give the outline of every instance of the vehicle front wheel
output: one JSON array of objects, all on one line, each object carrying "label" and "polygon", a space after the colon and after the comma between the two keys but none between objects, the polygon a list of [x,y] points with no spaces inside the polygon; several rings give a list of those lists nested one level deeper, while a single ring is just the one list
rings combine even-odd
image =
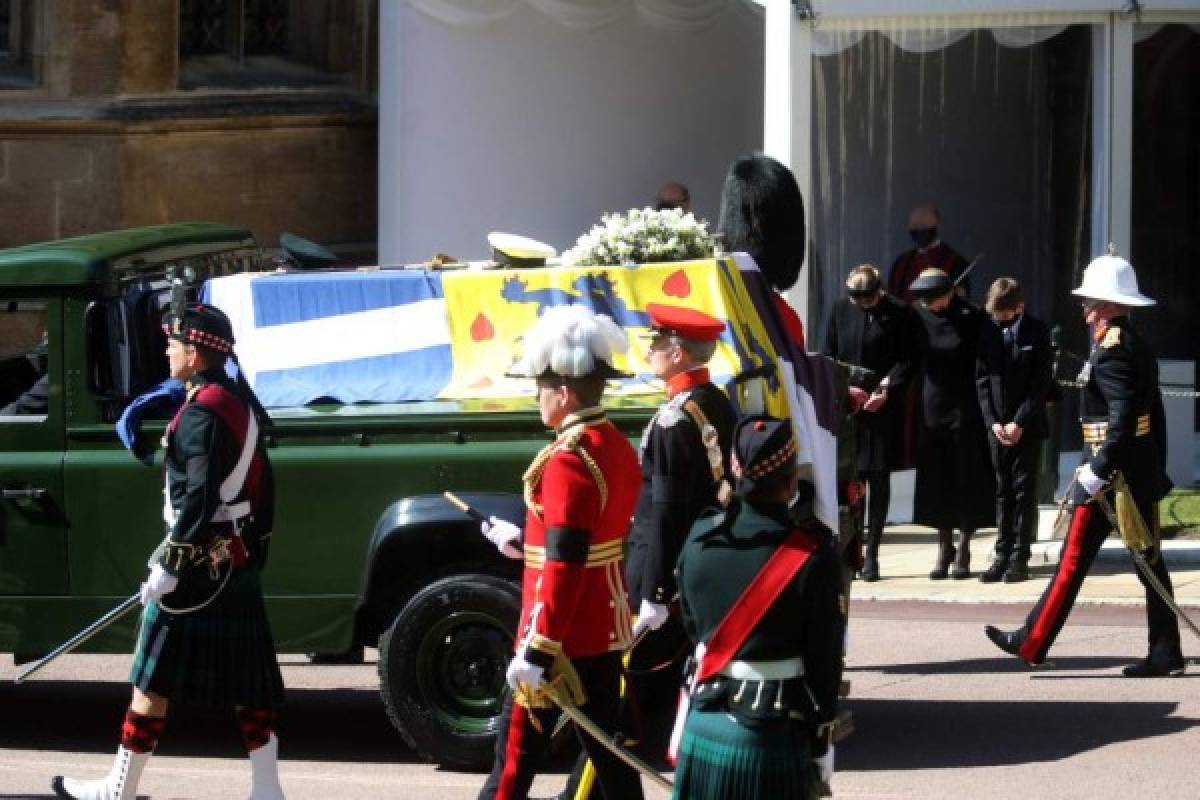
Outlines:
[{"label": "vehicle front wheel", "polygon": [[380,639],[378,666],[382,696],[389,718],[415,750],[429,760],[454,769],[486,770],[492,766],[496,729],[504,698],[506,665],[512,654],[515,629],[519,619],[520,599],[517,587],[502,579],[480,573],[445,577],[416,592]]}]

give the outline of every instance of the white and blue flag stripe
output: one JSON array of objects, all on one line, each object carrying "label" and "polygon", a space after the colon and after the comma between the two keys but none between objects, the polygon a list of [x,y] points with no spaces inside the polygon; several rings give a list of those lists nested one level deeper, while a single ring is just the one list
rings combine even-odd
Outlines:
[{"label": "white and blue flag stripe", "polygon": [[205,287],[204,298],[228,313],[233,324],[239,361],[261,402],[267,407],[300,406],[322,397],[345,403],[418,401],[435,397],[450,381],[452,370],[450,336],[440,275],[421,272],[381,271],[372,273],[284,274],[242,274],[214,279]]}]

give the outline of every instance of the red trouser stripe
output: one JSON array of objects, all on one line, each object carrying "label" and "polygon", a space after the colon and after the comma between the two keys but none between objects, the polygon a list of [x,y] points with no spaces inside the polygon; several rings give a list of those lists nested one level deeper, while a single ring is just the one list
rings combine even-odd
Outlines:
[{"label": "red trouser stripe", "polygon": [[1076,506],[1060,559],[1060,563],[1039,614],[1019,649],[1019,656],[1029,664],[1041,663],[1049,639],[1053,634],[1073,592],[1071,587],[1079,568],[1083,546],[1089,522],[1094,511],[1093,507],[1089,504]]},{"label": "red trouser stripe", "polygon": [[504,756],[504,766],[494,800],[512,800],[515,796],[515,787],[520,774],[523,737],[530,726],[528,717],[530,713],[528,709],[514,701],[511,706],[510,721]]}]

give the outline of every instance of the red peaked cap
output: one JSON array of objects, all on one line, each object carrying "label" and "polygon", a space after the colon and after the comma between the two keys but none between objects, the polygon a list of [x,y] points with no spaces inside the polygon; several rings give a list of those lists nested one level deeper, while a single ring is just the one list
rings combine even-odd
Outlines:
[{"label": "red peaked cap", "polygon": [[652,327],[657,332],[676,335],[684,339],[699,341],[715,341],[726,328],[726,323],[708,314],[691,308],[655,303],[650,303],[645,307],[652,321]]}]

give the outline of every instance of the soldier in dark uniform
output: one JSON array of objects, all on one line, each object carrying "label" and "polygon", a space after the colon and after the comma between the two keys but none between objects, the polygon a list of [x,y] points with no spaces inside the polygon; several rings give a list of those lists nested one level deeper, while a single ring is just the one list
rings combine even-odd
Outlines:
[{"label": "soldier in dark uniform", "polygon": [[889,505],[891,471],[901,468],[901,429],[904,395],[901,389],[909,374],[911,327],[911,310],[882,289],[878,269],[866,263],[852,270],[846,281],[848,297],[837,302],[830,318],[823,353],[839,361],[869,370],[867,377],[850,382],[870,395],[854,418],[854,436],[857,452],[857,473],[865,479],[868,489],[867,537],[862,576],[867,582],[879,579],[878,554]]},{"label": "soldier in dark uniform", "polygon": [[[508,800],[525,798],[545,754],[557,714],[542,685],[548,680],[564,680],[582,711],[608,733],[615,730],[620,691],[622,654],[631,642],[631,619],[624,577],[623,549],[638,493],[637,456],[622,433],[606,417],[601,401],[606,379],[621,375],[609,364],[612,354],[627,349],[627,336],[613,321],[580,305],[549,308],[525,336],[525,354],[511,372],[536,379],[541,421],[556,431],[556,439],[539,453],[524,475],[524,494],[528,510],[524,532],[510,522],[493,518],[484,527],[484,533],[503,553],[523,555],[522,605],[516,650],[506,675],[513,692],[506,700],[499,724],[494,767],[478,797]],[[579,731],[579,739],[595,767],[601,797],[611,800],[637,800],[642,797],[639,775],[593,738]]]},{"label": "soldier in dark uniform", "polygon": [[131,675],[133,698],[125,717],[117,757],[108,777],[94,782],[56,776],[51,786],[59,797],[92,800],[132,800],[144,766],[158,743],[171,701],[232,707],[253,767],[251,800],[278,800],[284,796],[278,780],[275,714],[283,699],[283,687],[259,581],[273,524],[273,478],[259,429],[269,420],[247,383],[229,379],[224,365],[234,345],[231,323],[221,311],[209,305],[191,304],[170,314],[166,326],[171,377],[188,383],[187,401],[170,423],[166,435],[164,515],[170,532],[152,559],[150,575],[140,590],[144,609]]},{"label": "soldier in dark uniform", "polygon": [[[946,579],[948,570],[956,580],[969,577],[971,536],[977,528],[993,526],[995,518],[994,476],[987,448],[986,435],[976,389],[976,370],[982,326],[991,323],[980,309],[959,297],[945,271],[931,268],[922,273],[910,288],[919,301],[915,308],[914,366],[919,366],[922,379],[913,523],[937,529],[939,551],[930,579]],[[957,551],[952,538],[954,528],[960,529]]]},{"label": "soldier in dark uniform", "polygon": [[[1008,633],[989,625],[984,630],[998,647],[1032,665],[1041,664],[1066,620],[1088,570],[1113,526],[1094,498],[1102,492],[1115,507],[1111,482],[1119,471],[1128,485],[1135,505],[1151,531],[1155,545],[1142,553],[1166,592],[1174,591],[1158,541],[1158,503],[1173,487],[1165,472],[1166,452],[1165,418],[1155,357],[1129,320],[1129,308],[1154,305],[1154,301],[1138,292],[1135,272],[1128,262],[1112,255],[1095,258],[1085,270],[1081,287],[1073,291],[1083,299],[1084,316],[1092,335],[1092,351],[1080,378],[1082,383],[1081,414],[1084,439],[1084,460],[1075,475],[1071,521],[1056,574],[1020,629]],[[1148,627],[1147,657],[1123,670],[1125,677],[1150,677],[1182,674],[1185,667],[1176,615],[1138,570],[1145,591]]]},{"label": "soldier in dark uniform", "polygon": [[668,619],[668,607],[676,595],[674,564],[692,523],[707,506],[727,504],[733,488],[726,478],[735,413],[725,393],[710,382],[707,365],[725,324],[705,313],[686,308],[650,303],[647,307],[654,328],[648,359],[655,376],[666,381],[668,398],[645,429],[641,445],[641,490],[629,540],[627,571],[632,605],[638,610],[635,637],[643,628],[658,629]]},{"label": "soldier in dark uniform", "polygon": [[[839,563],[828,529],[798,528],[789,515],[789,504],[797,493],[799,476],[790,421],[752,415],[738,423],[734,437],[733,470],[738,477],[737,496],[728,509],[709,508],[693,526],[677,565],[684,625],[696,648],[694,682],[679,748],[674,797],[695,800],[784,800],[814,797],[818,780],[829,783],[833,767],[832,723],[836,716],[841,673],[845,610]],[[760,595],[743,594],[751,587],[777,587]],[[795,558],[788,564],[779,563],[780,558]]]}]

